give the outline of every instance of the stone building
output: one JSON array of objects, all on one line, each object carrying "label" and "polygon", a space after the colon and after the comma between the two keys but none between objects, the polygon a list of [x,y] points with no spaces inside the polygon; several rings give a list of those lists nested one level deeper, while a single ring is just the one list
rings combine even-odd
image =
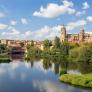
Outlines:
[{"label": "stone building", "polygon": [[91,43],[92,41],[92,34],[85,32],[84,28],[83,30],[82,28],[78,34],[68,34],[66,29],[65,26],[62,26],[61,31],[60,41],[62,42],[66,41],[76,43],[84,43],[82,42],[87,43]]}]

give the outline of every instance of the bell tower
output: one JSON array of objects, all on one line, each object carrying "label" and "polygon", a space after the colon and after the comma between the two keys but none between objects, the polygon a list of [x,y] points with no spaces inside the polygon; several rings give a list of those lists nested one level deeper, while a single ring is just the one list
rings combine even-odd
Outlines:
[{"label": "bell tower", "polygon": [[63,42],[67,40],[67,35],[65,26],[63,25],[61,28],[61,32],[60,41]]}]

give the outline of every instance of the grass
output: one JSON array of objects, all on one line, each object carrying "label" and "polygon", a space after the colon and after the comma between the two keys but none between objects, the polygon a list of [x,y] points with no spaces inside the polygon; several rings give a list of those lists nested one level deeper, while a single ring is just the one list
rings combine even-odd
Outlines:
[{"label": "grass", "polygon": [[86,74],[82,75],[72,74],[63,74],[65,75],[61,75],[60,79],[59,77],[60,81],[71,84],[77,86],[88,88],[92,88],[92,74]]}]

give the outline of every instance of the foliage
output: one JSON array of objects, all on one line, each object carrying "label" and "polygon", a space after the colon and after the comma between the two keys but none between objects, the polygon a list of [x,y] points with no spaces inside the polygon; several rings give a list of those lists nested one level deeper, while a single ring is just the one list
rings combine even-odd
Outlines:
[{"label": "foliage", "polygon": [[70,61],[74,61],[74,62],[78,61],[79,49],[80,48],[75,48],[71,50],[70,49],[69,55],[69,59]]},{"label": "foliage", "polygon": [[0,63],[6,63],[12,61],[8,58],[0,58]]},{"label": "foliage", "polygon": [[60,76],[64,74],[67,74],[67,70],[65,69],[61,69],[60,72],[59,76],[60,74]]},{"label": "foliage", "polygon": [[31,46],[28,50],[28,54],[27,52],[28,57],[33,56],[33,57],[40,56],[41,56],[41,50],[39,48]]},{"label": "foliage", "polygon": [[92,74],[86,74],[82,75],[70,74],[63,74],[65,75],[61,75],[60,80],[66,83],[68,83],[74,85],[83,87],[87,87],[88,89],[88,87],[91,88],[92,88]]},{"label": "foliage", "polygon": [[65,55],[69,55],[69,47],[70,47],[68,42],[63,42],[61,46],[61,54]]},{"label": "foliage", "polygon": [[69,43],[70,50],[71,49],[72,49],[80,47],[81,46],[77,43]]},{"label": "foliage", "polygon": [[69,57],[70,62],[71,61],[75,61],[86,62],[92,62],[92,46],[90,45],[84,45],[77,48],[73,48],[75,49],[70,50]]},{"label": "foliage", "polygon": [[2,63],[9,62],[11,61],[8,55],[6,54],[0,54],[0,63],[4,62]]},{"label": "foliage", "polygon": [[21,47],[24,47],[24,43],[22,41],[20,44]]},{"label": "foliage", "polygon": [[34,41],[32,40],[30,45],[33,46],[34,46]]},{"label": "foliage", "polygon": [[7,50],[7,46],[4,44],[0,44],[0,54],[5,53]]},{"label": "foliage", "polygon": [[55,49],[56,48],[60,48],[61,44],[60,39],[59,37],[55,37],[54,44]]},{"label": "foliage", "polygon": [[43,45],[44,43],[44,50],[46,50],[50,49],[51,45],[52,47],[52,42],[49,40],[44,40]]}]

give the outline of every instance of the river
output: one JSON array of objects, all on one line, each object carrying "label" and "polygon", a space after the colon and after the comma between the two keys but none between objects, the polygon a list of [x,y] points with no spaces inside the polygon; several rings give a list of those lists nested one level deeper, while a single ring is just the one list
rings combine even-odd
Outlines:
[{"label": "river", "polygon": [[[89,66],[84,67],[85,71],[84,69],[83,71],[83,67],[77,68],[76,64],[74,68],[74,63],[73,65],[71,64],[67,67],[66,66],[65,64],[61,64],[57,62],[54,62],[47,60],[40,59],[27,61],[23,59],[19,60],[21,59],[13,59],[12,62],[5,63],[1,63],[0,66],[0,92],[92,92],[92,90],[85,89],[81,88],[74,87],[70,85],[60,82],[58,78],[59,78],[59,73],[61,69],[62,71],[62,68],[67,68],[67,70],[67,72],[74,73],[80,73],[78,74],[89,72],[90,74],[92,67],[92,66],[89,65]],[[89,70],[85,69],[87,67],[89,67]],[[79,65],[81,66],[81,64]]]}]

